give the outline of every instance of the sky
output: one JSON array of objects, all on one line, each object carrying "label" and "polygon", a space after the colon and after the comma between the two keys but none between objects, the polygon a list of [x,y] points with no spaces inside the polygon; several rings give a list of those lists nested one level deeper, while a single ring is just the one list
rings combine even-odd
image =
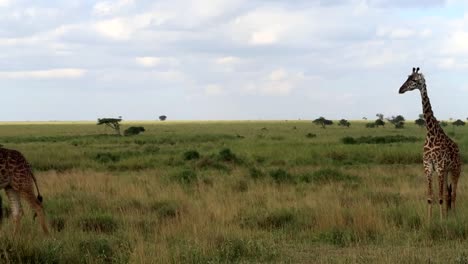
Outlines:
[{"label": "sky", "polygon": [[107,1],[71,0],[27,1],[0,0],[0,81],[1,101],[0,121],[95,120],[100,117],[121,117],[125,120],[154,120],[165,114],[169,120],[308,120],[323,116],[329,119],[374,119],[378,112],[386,116],[401,115],[415,120],[422,111],[420,95],[417,91],[400,95],[398,89],[411,72],[412,67],[419,67],[425,76],[429,95],[435,115],[438,119],[468,118],[468,1],[444,0],[174,0],[167,1],[125,0]]}]

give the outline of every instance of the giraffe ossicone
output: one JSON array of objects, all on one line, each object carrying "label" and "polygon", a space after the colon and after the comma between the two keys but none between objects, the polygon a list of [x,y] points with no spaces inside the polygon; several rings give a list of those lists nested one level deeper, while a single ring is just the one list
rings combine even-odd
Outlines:
[{"label": "giraffe ossicone", "polygon": [[[427,131],[426,139],[423,150],[423,161],[424,169],[427,181],[428,209],[428,219],[430,220],[432,216],[432,202],[433,198],[432,179],[432,175],[435,170],[438,176],[439,198],[440,215],[441,219],[446,217],[449,209],[455,209],[456,194],[458,181],[461,171],[461,160],[458,146],[451,138],[447,136],[434,115],[427,92],[426,82],[422,73],[419,73],[419,67],[413,68],[413,72],[403,84],[399,90],[400,94],[417,89],[419,90],[421,95],[423,112]],[[450,185],[449,180],[448,174],[450,174]]]}]

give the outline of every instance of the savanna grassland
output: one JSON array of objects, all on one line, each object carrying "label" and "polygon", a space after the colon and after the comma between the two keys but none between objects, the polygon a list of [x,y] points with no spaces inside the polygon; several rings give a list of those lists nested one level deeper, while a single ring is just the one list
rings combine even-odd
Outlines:
[{"label": "savanna grassland", "polygon": [[[448,220],[439,222],[438,207],[434,208],[434,221],[429,225],[426,220],[426,182],[423,174],[421,156],[425,130],[409,123],[405,129],[383,128],[365,128],[364,122],[352,122],[350,129],[334,125],[323,129],[309,121],[241,122],[166,122],[123,123],[123,128],[133,125],[145,126],[145,134],[128,137],[113,136],[109,130],[93,123],[0,123],[0,145],[22,151],[34,168],[44,200],[45,210],[53,233],[45,238],[29,210],[25,210],[21,232],[13,238],[11,219],[4,219],[0,233],[0,263],[313,263],[468,263],[468,166],[464,167],[458,191],[456,215],[450,215]],[[468,128],[447,126],[446,130],[460,146],[465,163],[468,158]],[[3,203],[8,213],[8,203],[2,190]]]}]

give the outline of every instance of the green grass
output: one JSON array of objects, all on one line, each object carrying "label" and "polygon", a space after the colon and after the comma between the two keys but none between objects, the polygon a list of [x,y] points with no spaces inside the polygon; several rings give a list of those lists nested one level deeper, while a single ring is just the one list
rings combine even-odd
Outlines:
[{"label": "green grass", "polygon": [[[52,235],[44,239],[37,221],[26,207],[20,235],[13,237],[11,219],[5,220],[0,231],[0,263],[266,263],[440,263],[466,263],[468,259],[468,207],[464,168],[458,191],[456,215],[450,215],[448,220],[440,222],[438,205],[434,205],[434,221],[428,225],[426,213],[426,183],[422,168],[422,146],[426,131],[410,123],[404,129],[384,128],[365,128],[364,122],[352,122],[350,129],[334,126],[324,129],[305,121],[256,121],[166,122],[124,122],[122,129],[132,126],[143,126],[146,131],[142,134],[130,137],[117,137],[108,130],[91,122],[0,123],[0,145],[22,151],[33,167],[44,199],[44,204]],[[468,161],[468,128],[458,127],[454,131],[448,127],[461,150],[464,161]],[[3,200],[8,201],[2,191]]]}]

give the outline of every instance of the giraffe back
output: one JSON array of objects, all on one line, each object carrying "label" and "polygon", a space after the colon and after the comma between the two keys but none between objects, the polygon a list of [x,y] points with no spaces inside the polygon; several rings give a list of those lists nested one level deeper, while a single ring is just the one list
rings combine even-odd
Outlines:
[{"label": "giraffe back", "polygon": [[0,189],[10,186],[14,189],[20,190],[22,186],[27,186],[32,184],[32,171],[30,165],[22,154],[18,151],[4,148],[0,148]]}]

